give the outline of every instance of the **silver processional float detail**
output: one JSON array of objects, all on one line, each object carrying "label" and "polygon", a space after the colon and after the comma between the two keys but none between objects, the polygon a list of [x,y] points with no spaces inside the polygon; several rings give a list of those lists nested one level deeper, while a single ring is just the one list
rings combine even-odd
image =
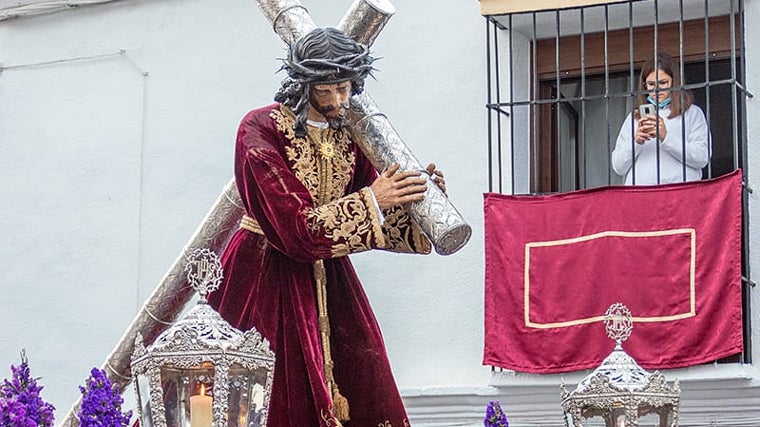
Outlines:
[{"label": "silver processional float detail", "polygon": [[638,364],[622,347],[622,343],[630,337],[633,327],[631,311],[621,303],[612,304],[605,314],[604,324],[608,337],[616,342],[614,349],[594,371],[579,382],[577,387],[573,392],[568,391],[563,381],[560,388],[565,427],[582,427],[593,423],[585,421],[590,418],[602,418],[606,427],[634,427],[645,424],[649,426],[653,415],[657,420],[653,426],[662,427],[677,427],[680,408],[680,387],[677,379],[671,387],[663,374],[658,371],[651,373],[644,370]]},{"label": "silver processional float detail", "polygon": [[155,341],[146,343],[138,332],[131,362],[131,372],[137,401],[136,408],[140,423],[146,427],[172,427],[183,426],[222,427],[235,426],[258,427],[266,425],[274,372],[275,356],[267,340],[254,327],[244,332],[233,327],[207,303],[207,295],[218,288],[223,278],[221,262],[217,255],[207,248],[197,248],[186,259],[185,268],[187,280],[192,288],[199,294],[198,303],[173,325],[158,336]]},{"label": "silver processional float detail", "polygon": [[[174,323],[194,293],[183,278],[184,261],[196,247],[206,247],[218,253],[224,248],[238,227],[244,211],[233,177],[227,184],[219,197],[180,254],[156,287],[101,367],[122,392],[132,380],[129,364],[138,332],[147,341],[151,341]],[[405,169],[422,170],[421,166],[392,127],[385,116],[378,113],[377,107],[365,93],[362,99],[352,99],[349,124],[354,138],[364,142],[362,148],[375,167],[382,170],[386,164],[398,163]],[[424,200],[408,208],[410,214],[430,239],[439,254],[453,254],[467,243],[471,234],[471,228],[436,185],[429,185]],[[396,10],[388,0],[355,0],[337,27],[358,42],[371,45]],[[258,0],[257,4],[276,32],[288,45],[317,26],[299,0]],[[81,397],[73,405],[59,427],[78,427],[76,415],[81,401]],[[386,149],[382,147],[382,135],[391,135],[394,146]]]}]

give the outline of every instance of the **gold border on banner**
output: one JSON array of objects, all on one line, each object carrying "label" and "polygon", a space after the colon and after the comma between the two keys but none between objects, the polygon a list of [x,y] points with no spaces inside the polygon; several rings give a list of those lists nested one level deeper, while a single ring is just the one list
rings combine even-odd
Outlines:
[{"label": "gold border on banner", "polygon": [[525,244],[524,283],[524,320],[527,327],[543,329],[566,327],[604,321],[605,315],[551,323],[535,323],[530,320],[530,277],[529,273],[531,248],[567,245],[607,237],[626,237],[633,238],[667,236],[682,234],[690,235],[690,276],[689,285],[690,311],[669,316],[633,317],[633,322],[646,322],[650,323],[670,321],[694,317],[696,313],[695,288],[696,230],[692,228],[641,232],[613,231],[607,231],[574,238],[540,242],[529,242]]},{"label": "gold border on banner", "polygon": [[538,1],[534,0],[480,0],[481,15],[485,16],[524,12],[565,9],[566,8],[626,2],[629,0],[542,0]]}]

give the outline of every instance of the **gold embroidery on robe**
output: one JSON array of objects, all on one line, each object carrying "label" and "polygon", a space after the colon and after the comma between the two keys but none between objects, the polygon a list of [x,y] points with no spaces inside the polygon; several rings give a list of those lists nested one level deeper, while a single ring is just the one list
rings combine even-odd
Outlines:
[{"label": "gold embroidery on robe", "polygon": [[[274,110],[269,114],[276,122],[278,130],[282,132],[290,142],[290,146],[285,147],[287,159],[291,162],[294,173],[309,191],[316,205],[320,205],[342,197],[351,179],[351,175],[355,162],[355,156],[351,148],[351,141],[346,132],[332,129],[321,129],[309,126],[307,130],[307,138],[296,137],[293,128],[295,121],[295,116],[291,110],[284,106],[279,110]],[[329,150],[323,149],[327,144],[332,146]],[[330,155],[323,155],[323,151],[329,151]]]},{"label": "gold embroidery on robe", "polygon": [[324,235],[335,242],[339,242],[331,247],[333,256],[343,256],[353,252],[367,250],[372,248],[372,223],[369,218],[367,206],[360,194],[353,193],[338,201],[320,206],[307,213],[307,223],[315,229],[322,227],[324,231]]},{"label": "gold embroidery on robe", "polygon": [[383,211],[385,221],[382,226],[386,244],[383,249],[404,253],[421,253],[426,254],[431,252],[431,243],[423,234],[419,226],[415,223],[404,209],[399,206],[396,206]]},{"label": "gold embroidery on robe", "polygon": [[325,424],[328,427],[342,427],[342,425],[333,414],[332,411],[328,411],[322,410],[321,412],[322,420]]},{"label": "gold embroidery on robe", "polygon": [[379,248],[386,248],[386,241],[379,215],[380,214],[379,210],[376,206],[376,202],[371,190],[364,188],[360,193],[364,199],[365,203],[368,207],[368,211],[373,229],[373,234],[376,238],[375,245]]},{"label": "gold embroidery on robe", "polygon": [[[377,425],[377,427],[393,427],[389,420],[384,421],[386,422],[382,422]],[[407,418],[402,421],[404,422],[404,426],[401,427],[410,427],[410,425]]]},{"label": "gold embroidery on robe", "polygon": [[[355,163],[355,157],[348,134],[338,130],[307,127],[307,138],[296,137],[293,128],[295,117],[291,110],[284,106],[279,110],[274,110],[269,114],[276,122],[277,127],[290,141],[290,145],[285,148],[287,158],[295,175],[309,191],[316,207],[305,213],[309,230],[314,233],[321,233],[336,243],[330,248],[334,257],[371,249],[374,235],[376,246],[384,246],[385,242],[369,192],[366,188],[357,193],[344,195],[352,177],[352,173]],[[328,144],[332,147],[328,150],[321,148]]]}]

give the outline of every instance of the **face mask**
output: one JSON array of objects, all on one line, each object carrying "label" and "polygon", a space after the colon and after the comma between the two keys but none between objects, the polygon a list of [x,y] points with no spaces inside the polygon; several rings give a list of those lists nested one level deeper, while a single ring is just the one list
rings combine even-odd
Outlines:
[{"label": "face mask", "polygon": [[651,96],[647,96],[647,100],[649,103],[657,106],[661,109],[669,105],[671,101],[670,97],[659,103],[654,100]]}]

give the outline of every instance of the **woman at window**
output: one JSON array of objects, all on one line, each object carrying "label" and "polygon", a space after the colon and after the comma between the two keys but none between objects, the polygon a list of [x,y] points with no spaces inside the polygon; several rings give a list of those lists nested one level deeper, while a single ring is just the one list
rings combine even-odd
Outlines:
[{"label": "woman at window", "polygon": [[693,104],[693,96],[689,91],[678,89],[681,85],[679,68],[676,61],[668,54],[660,53],[656,57],[644,64],[640,74],[639,87],[641,94],[636,98],[634,111],[626,119],[621,127],[612,156],[612,167],[617,174],[625,177],[625,185],[644,185],[698,180],[702,178],[702,170],[708,163],[710,156],[710,135],[704,113],[698,106]]}]

